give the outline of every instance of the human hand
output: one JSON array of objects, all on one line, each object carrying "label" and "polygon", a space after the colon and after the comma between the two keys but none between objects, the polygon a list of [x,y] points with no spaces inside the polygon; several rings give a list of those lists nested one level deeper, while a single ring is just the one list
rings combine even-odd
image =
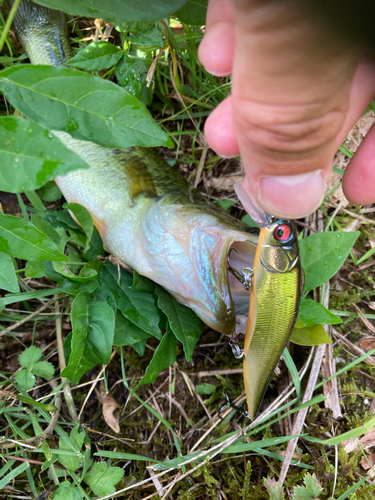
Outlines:
[{"label": "human hand", "polygon": [[[210,0],[207,15],[206,33],[199,49],[200,60],[209,72],[219,76],[232,75],[232,94],[215,109],[206,121],[205,132],[208,143],[219,154],[227,157],[241,155],[246,175],[242,189],[238,193],[245,209],[250,205],[252,196],[266,213],[286,218],[296,218],[306,216],[320,205],[331,176],[333,155],[375,94],[375,61],[363,59],[363,48],[342,37],[325,23],[310,15],[304,2],[292,0]],[[344,194],[352,203],[369,204],[375,201],[375,127],[367,135],[346,170],[343,181]]]}]

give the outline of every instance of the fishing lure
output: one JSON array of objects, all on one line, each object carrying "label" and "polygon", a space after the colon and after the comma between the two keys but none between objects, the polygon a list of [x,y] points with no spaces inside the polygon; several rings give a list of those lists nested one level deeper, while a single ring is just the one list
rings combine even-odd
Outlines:
[{"label": "fishing lure", "polygon": [[299,251],[296,227],[293,221],[281,219],[267,215],[260,208],[248,192],[239,185],[235,185],[236,192],[246,209],[261,228],[256,252],[252,268],[245,268],[244,272],[240,273],[245,286],[250,287],[251,291],[249,312],[243,354],[244,360],[243,364],[244,378],[249,417],[254,420],[273,372],[291,334],[297,318],[302,285],[302,270],[299,255]]}]

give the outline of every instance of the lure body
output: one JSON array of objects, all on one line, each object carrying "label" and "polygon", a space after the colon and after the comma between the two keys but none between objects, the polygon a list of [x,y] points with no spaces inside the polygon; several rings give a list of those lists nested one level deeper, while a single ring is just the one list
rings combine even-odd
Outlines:
[{"label": "lure body", "polygon": [[254,262],[249,315],[245,338],[244,355],[244,378],[248,408],[250,418],[254,419],[262,400],[263,396],[276,365],[291,334],[297,317],[300,297],[302,273],[299,256],[296,228],[293,222],[289,221],[271,219],[260,231],[259,240]]},{"label": "lure body", "polygon": [[[236,329],[236,313],[248,310],[249,295],[227,271],[227,259],[232,244],[241,249],[241,255],[236,258],[240,266],[252,266],[257,241],[257,237],[246,232],[247,226],[229,215],[218,207],[211,204],[196,191],[153,150],[140,147],[124,149],[109,149],[87,141],[73,139],[68,133],[55,131],[55,135],[70,149],[82,157],[92,167],[86,170],[77,170],[55,179],[67,201],[81,204],[90,212],[103,240],[106,250],[143,275],[162,285],[180,302],[192,308],[203,321],[217,331],[230,335]],[[35,4],[28,0],[22,0],[15,16],[15,23],[19,37],[33,64],[63,65],[71,55],[64,14]]]}]

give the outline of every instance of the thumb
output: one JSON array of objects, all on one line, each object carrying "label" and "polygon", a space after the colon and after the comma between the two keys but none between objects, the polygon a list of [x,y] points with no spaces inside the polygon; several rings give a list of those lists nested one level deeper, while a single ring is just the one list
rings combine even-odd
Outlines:
[{"label": "thumb", "polygon": [[[338,36],[321,23],[307,11],[306,3],[292,0],[270,0],[266,2],[254,0],[234,0],[234,22],[235,44],[232,74],[232,89],[231,104],[233,132],[228,126],[228,135],[234,132],[246,173],[246,179],[240,196],[246,208],[246,201],[243,194],[250,191],[259,206],[267,213],[287,218],[295,218],[305,216],[320,205],[331,175],[331,163],[337,148],[336,142],[346,120],[351,84],[359,58],[359,50]],[[209,137],[213,121],[220,121],[220,113],[224,113],[229,105],[221,105],[206,123],[206,132]]]}]

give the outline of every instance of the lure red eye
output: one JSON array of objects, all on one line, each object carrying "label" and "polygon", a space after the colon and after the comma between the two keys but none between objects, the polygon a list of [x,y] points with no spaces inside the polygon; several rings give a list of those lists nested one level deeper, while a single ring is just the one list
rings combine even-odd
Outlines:
[{"label": "lure red eye", "polygon": [[274,235],[277,240],[283,242],[288,241],[291,236],[292,232],[291,228],[289,225],[285,224],[279,224],[275,230]]}]

